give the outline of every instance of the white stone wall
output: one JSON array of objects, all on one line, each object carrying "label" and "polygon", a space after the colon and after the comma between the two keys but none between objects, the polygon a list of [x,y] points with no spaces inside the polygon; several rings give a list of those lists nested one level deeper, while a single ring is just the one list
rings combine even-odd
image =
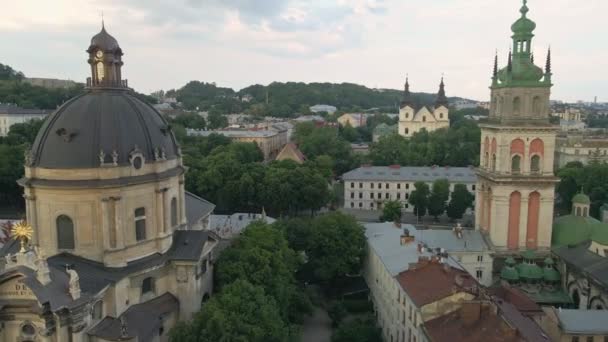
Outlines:
[{"label": "white stone wall", "polygon": [[413,108],[406,106],[400,109],[398,131],[399,134],[405,137],[410,137],[414,134],[424,129],[429,132],[430,132],[443,128],[449,128],[449,112],[447,108],[443,106],[435,109],[431,112],[425,107],[423,107],[416,113]]},{"label": "white stone wall", "polygon": [[[414,207],[408,204],[409,195],[415,190],[415,180],[403,181],[379,181],[357,180],[344,180],[344,208],[348,209],[371,210],[377,210],[382,208],[382,203],[386,201],[395,200],[401,201],[404,204],[403,211],[413,213]],[[466,185],[469,191],[474,195],[477,186],[475,182],[461,183]],[[450,190],[452,192],[456,183],[450,182]],[[432,182],[427,183],[432,190]],[[379,194],[382,199],[377,199]]]}]

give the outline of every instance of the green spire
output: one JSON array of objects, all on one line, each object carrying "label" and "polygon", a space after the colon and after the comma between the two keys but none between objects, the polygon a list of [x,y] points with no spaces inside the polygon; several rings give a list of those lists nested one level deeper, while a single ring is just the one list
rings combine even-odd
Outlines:
[{"label": "green spire", "polygon": [[498,71],[498,82],[493,82],[493,87],[544,87],[551,86],[550,77],[543,80],[544,73],[542,69],[534,64],[534,58],[532,54],[532,40],[534,36],[533,32],[536,27],[536,23],[527,17],[529,10],[527,4],[527,0],[524,0],[520,11],[521,15],[513,24],[511,28],[513,32],[512,39],[512,46],[510,50],[508,63],[506,67]]}]

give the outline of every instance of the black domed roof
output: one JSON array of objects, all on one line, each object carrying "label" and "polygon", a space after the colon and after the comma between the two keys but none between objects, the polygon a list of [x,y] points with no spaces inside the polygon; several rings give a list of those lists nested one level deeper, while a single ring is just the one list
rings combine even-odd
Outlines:
[{"label": "black domed roof", "polygon": [[140,152],[147,162],[176,158],[178,154],[178,146],[168,124],[154,108],[136,97],[130,90],[91,89],[87,92],[70,100],[48,117],[39,132],[32,147],[30,166],[57,169],[94,168],[111,165],[124,166],[130,165],[130,157],[135,153]]},{"label": "black domed roof", "polygon": [[113,51],[120,50],[119,44],[118,44],[117,40],[106,31],[104,26],[102,24],[102,28],[99,33],[92,37],[89,49],[86,51],[90,51],[93,49],[98,48],[104,51]]}]

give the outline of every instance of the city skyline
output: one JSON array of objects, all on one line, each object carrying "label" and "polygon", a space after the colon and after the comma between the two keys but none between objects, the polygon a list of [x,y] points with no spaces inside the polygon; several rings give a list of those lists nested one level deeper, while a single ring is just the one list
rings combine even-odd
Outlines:
[{"label": "city skyline", "polygon": [[[458,96],[487,101],[494,51],[498,50],[500,66],[505,66],[510,42],[508,29],[518,15],[519,0],[505,1],[492,0],[456,1],[436,0],[424,5],[393,0],[267,1],[261,4],[244,0],[222,1],[185,1],[176,6],[157,0],[143,4],[138,1],[109,1],[102,6],[92,1],[75,2],[66,0],[48,4],[24,1],[7,5],[8,17],[0,25],[0,31],[5,41],[5,53],[2,62],[32,77],[64,78],[82,82],[89,72],[82,62],[87,58],[81,46],[87,45],[90,33],[99,29],[103,10],[107,30],[127,46],[124,73],[136,90],[147,93],[160,89],[179,88],[191,80],[199,80],[237,89],[253,84],[267,84],[274,81],[355,83],[374,88],[401,89],[406,73],[410,75],[411,91],[434,93],[442,73],[446,80],[446,90],[449,96]],[[553,99],[562,100],[608,101],[602,94],[608,90],[608,81],[600,77],[608,72],[608,51],[598,44],[606,30],[602,28],[600,14],[608,11],[608,4],[597,0],[582,3],[569,0],[529,0],[530,18],[538,23],[534,44],[537,64],[543,66],[549,44],[553,50],[554,90]],[[581,18],[586,18],[584,25],[563,25],[575,22],[580,23]]]}]

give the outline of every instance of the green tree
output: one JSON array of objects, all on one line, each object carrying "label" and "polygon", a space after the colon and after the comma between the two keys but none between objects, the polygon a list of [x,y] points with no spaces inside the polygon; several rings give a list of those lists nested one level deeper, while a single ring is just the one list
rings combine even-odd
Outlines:
[{"label": "green tree", "polygon": [[399,201],[389,201],[384,203],[383,212],[380,218],[381,221],[386,222],[401,222],[402,210],[403,204]]},{"label": "green tree", "polygon": [[419,181],[414,184],[415,189],[410,195],[408,202],[414,206],[414,214],[419,218],[425,216],[428,208],[429,202],[429,186],[425,182]]},{"label": "green tree", "polygon": [[282,318],[286,321],[298,321],[302,316],[303,299],[299,295],[300,289],[296,286],[295,274],[301,263],[299,256],[289,247],[286,239],[281,231],[262,222],[254,222],[244,231],[232,247],[224,250],[218,261],[215,275],[217,284],[220,289],[238,280],[245,280],[254,285],[259,286],[276,301]]},{"label": "green tree", "polygon": [[243,279],[237,279],[223,289],[221,293],[217,294],[210,299],[195,316],[191,322],[179,324],[170,332],[170,341],[175,342],[208,342],[227,341],[276,342],[291,341],[295,336],[290,332],[290,328],[281,317],[280,311],[274,298],[267,294],[262,286],[256,286]]},{"label": "green tree", "polygon": [[228,122],[227,118],[218,111],[215,110],[211,110],[208,115],[208,123],[207,125],[209,129],[215,129],[224,128],[228,126]]},{"label": "green tree", "polygon": [[456,184],[454,187],[449,204],[447,208],[447,213],[448,217],[454,220],[462,218],[467,209],[473,206],[475,197],[468,190],[465,184]]},{"label": "green tree", "polygon": [[359,135],[356,129],[351,126],[349,122],[344,126],[340,126],[340,130],[339,130],[341,137],[347,141],[351,142],[355,142],[359,139]]},{"label": "green tree", "polygon": [[354,217],[337,212],[328,213],[314,218],[310,224],[310,231],[309,240],[306,247],[306,254],[308,258],[308,262],[306,265],[313,275],[316,280],[332,282],[338,278],[348,274],[356,274],[360,272],[365,252],[365,241],[364,228],[356,221]]},{"label": "green tree", "polygon": [[331,340],[333,342],[382,342],[381,330],[376,326],[375,319],[372,315],[368,317],[360,318],[342,322],[334,332],[333,332]]},{"label": "green tree", "polygon": [[450,196],[450,185],[448,179],[439,179],[434,181],[429,199],[428,213],[436,219],[445,212],[446,208],[447,202]]}]

